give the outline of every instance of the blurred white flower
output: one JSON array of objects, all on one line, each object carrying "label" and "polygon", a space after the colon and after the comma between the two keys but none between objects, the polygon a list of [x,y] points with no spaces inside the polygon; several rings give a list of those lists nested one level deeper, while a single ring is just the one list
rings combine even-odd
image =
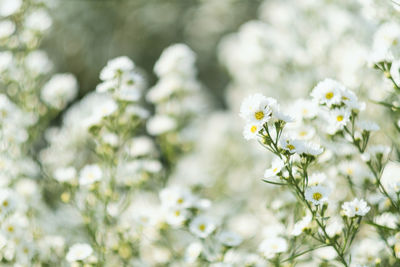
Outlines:
[{"label": "blurred white flower", "polygon": [[103,176],[103,173],[100,167],[96,164],[90,164],[92,165],[87,165],[80,171],[79,180],[80,185],[84,186],[89,185],[101,180]]},{"label": "blurred white flower", "polygon": [[342,206],[343,212],[347,217],[364,216],[369,212],[370,208],[364,200],[355,198],[353,201],[349,202],[345,202]]},{"label": "blurred white flower", "polygon": [[216,224],[213,219],[203,216],[198,216],[192,220],[189,226],[190,231],[197,236],[201,238],[205,238],[209,236],[216,228]]},{"label": "blurred white flower", "polygon": [[41,97],[44,102],[50,106],[57,109],[61,109],[65,107],[69,102],[75,98],[78,92],[78,83],[74,75],[66,73],[67,74],[55,74],[44,86],[41,92]]},{"label": "blurred white flower", "polygon": [[330,193],[330,190],[326,187],[320,185],[309,187],[305,190],[305,199],[311,202],[315,205],[320,205],[327,201]]},{"label": "blurred white flower", "polygon": [[90,256],[92,255],[93,251],[92,247],[88,244],[84,243],[77,243],[70,247],[67,254],[66,255],[66,260],[69,262],[81,261],[86,259]]}]

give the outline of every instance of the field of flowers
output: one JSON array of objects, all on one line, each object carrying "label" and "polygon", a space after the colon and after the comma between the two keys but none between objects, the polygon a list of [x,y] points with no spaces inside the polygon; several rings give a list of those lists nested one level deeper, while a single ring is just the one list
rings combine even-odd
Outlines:
[{"label": "field of flowers", "polygon": [[392,0],[86,0],[0,0],[0,266],[27,267],[160,267],[164,266],[179,267],[396,267],[400,266],[400,3]]}]

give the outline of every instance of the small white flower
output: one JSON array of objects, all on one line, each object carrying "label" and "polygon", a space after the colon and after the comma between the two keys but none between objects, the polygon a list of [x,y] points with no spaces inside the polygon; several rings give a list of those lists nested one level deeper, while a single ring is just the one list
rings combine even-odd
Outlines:
[{"label": "small white flower", "polygon": [[288,247],[286,240],[280,237],[272,237],[263,241],[259,246],[258,251],[264,255],[267,259],[269,259],[273,258],[276,254],[281,253],[287,251]]},{"label": "small white flower", "polygon": [[344,213],[347,217],[364,216],[369,212],[370,208],[364,200],[355,198],[353,201],[343,203],[342,208]]},{"label": "small white flower", "polygon": [[163,207],[170,208],[174,207],[185,208],[193,207],[195,198],[194,197],[190,191],[180,187],[172,186],[173,187],[168,187],[163,189],[160,193],[160,197],[161,201]]},{"label": "small white flower", "polygon": [[100,75],[100,79],[104,81],[113,79],[120,75],[121,75],[125,72],[127,72],[132,71],[134,67],[134,63],[129,58],[125,56],[121,56],[110,60],[108,61],[106,66],[101,70]]},{"label": "small white flower", "polygon": [[256,139],[258,138],[258,134],[259,132],[262,128],[259,124],[255,123],[250,123],[246,124],[243,131],[243,135],[246,140]]},{"label": "small white flower", "polygon": [[247,121],[261,125],[269,121],[272,112],[271,105],[276,103],[275,99],[265,97],[261,94],[254,94],[246,97],[242,103],[240,110],[240,116]]},{"label": "small white flower", "polygon": [[315,186],[309,187],[308,187],[305,192],[305,196],[306,200],[311,202],[315,205],[320,205],[327,201],[330,191],[328,188],[320,185]]},{"label": "small white flower", "polygon": [[189,226],[190,231],[197,236],[201,238],[205,238],[209,236],[216,228],[216,224],[211,218],[203,216],[199,216],[192,220],[192,221]]},{"label": "small white flower", "polygon": [[[299,155],[306,154],[304,155],[316,156],[320,155],[323,151],[323,149],[317,144],[309,142],[302,142],[302,144],[301,145],[297,145],[296,149],[296,153],[298,153]],[[299,142],[301,142],[300,140]]]},{"label": "small white flower", "polygon": [[66,256],[66,260],[69,262],[81,261],[86,259],[87,258],[91,255],[92,255],[93,251],[92,247],[88,244],[84,243],[77,243],[70,247],[68,252]]},{"label": "small white flower", "polygon": [[328,78],[318,83],[316,87],[312,91],[311,95],[316,102],[320,104],[325,104],[329,107],[340,104],[342,100],[341,97],[341,91],[346,89],[345,88],[345,87],[340,83],[332,79]]},{"label": "small white flower", "polygon": [[363,131],[367,131],[371,132],[374,131],[378,131],[380,128],[375,122],[371,121],[357,121],[357,126]]},{"label": "small white flower", "polygon": [[308,227],[312,220],[312,216],[309,214],[308,214],[304,217],[294,225],[294,227],[291,233],[291,235],[298,236]]},{"label": "small white flower", "polygon": [[85,185],[89,185],[101,180],[103,176],[103,173],[100,167],[96,164],[91,164],[93,165],[87,165],[81,170],[79,180],[80,185],[85,186]]},{"label": "small white flower", "polygon": [[6,17],[11,15],[15,13],[19,10],[22,5],[23,1],[21,0],[4,0],[0,1],[0,16]]},{"label": "small white flower", "polygon": [[155,116],[149,119],[147,123],[147,131],[152,135],[156,136],[173,130],[177,127],[177,123],[176,122],[173,118],[166,115],[155,115]]},{"label": "small white flower", "polygon": [[181,226],[185,222],[189,215],[188,211],[184,209],[179,207],[174,207],[176,208],[171,208],[166,211],[166,222],[171,225],[175,227]]},{"label": "small white flower", "polygon": [[285,150],[291,152],[289,153],[294,153],[298,151],[300,148],[300,152],[303,148],[304,144],[303,142],[299,140],[293,139],[290,137],[286,136],[282,136],[279,141],[280,147]]},{"label": "small white flower", "polygon": [[242,241],[242,238],[237,234],[233,232],[227,231],[223,231],[217,235],[217,239],[223,244],[230,247],[234,247],[239,245]]},{"label": "small white flower", "polygon": [[17,200],[15,197],[15,193],[12,191],[8,189],[1,189],[0,192],[0,216],[4,216],[8,214],[9,214],[16,209],[17,204]]},{"label": "small white flower", "polygon": [[284,161],[279,158],[275,158],[272,163],[272,164],[271,168],[267,169],[264,174],[264,178],[269,179],[267,178],[272,178],[276,177],[279,172],[281,171],[284,166]]},{"label": "small white flower", "polygon": [[327,179],[327,176],[323,173],[313,173],[313,174],[309,176],[308,180],[308,184],[309,186],[313,186],[321,184]]},{"label": "small white flower", "polygon": [[336,128],[339,129],[343,129],[344,126],[349,122],[350,118],[350,112],[348,109],[344,108],[340,108],[338,109],[334,109],[331,114],[332,114],[332,118],[331,116],[332,121],[328,122],[335,124]]},{"label": "small white flower", "polygon": [[185,261],[189,263],[194,263],[201,253],[203,249],[203,245],[199,242],[192,242],[187,248],[185,252]]},{"label": "small white flower", "polygon": [[5,20],[0,22],[0,39],[8,37],[13,34],[16,28],[15,24],[10,20]]},{"label": "small white flower", "polygon": [[65,107],[69,102],[75,98],[78,92],[78,83],[74,75],[68,73],[64,74],[57,74],[52,77],[44,86],[41,92],[41,97],[44,102],[50,106],[57,109],[61,109]]},{"label": "small white flower", "polygon": [[59,168],[55,170],[54,174],[54,178],[59,182],[69,182],[73,180],[76,176],[76,171],[74,167],[66,167],[64,168]]}]

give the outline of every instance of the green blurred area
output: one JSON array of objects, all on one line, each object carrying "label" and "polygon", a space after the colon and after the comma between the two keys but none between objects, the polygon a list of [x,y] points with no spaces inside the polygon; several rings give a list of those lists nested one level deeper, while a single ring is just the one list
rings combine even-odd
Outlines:
[{"label": "green blurred area", "polygon": [[230,32],[234,31],[244,22],[257,17],[257,9],[261,1],[257,0],[60,0],[51,12],[54,21],[52,31],[43,43],[43,48],[48,52],[56,67],[56,72],[70,72],[76,75],[80,84],[80,97],[94,89],[99,80],[98,73],[108,60],[116,56],[127,55],[148,74],[149,85],[153,85],[156,79],[152,71],[153,66],[163,49],[174,43],[181,42],[188,44],[198,55],[199,78],[208,89],[215,100],[215,104],[219,107],[224,108],[223,93],[228,80],[227,75],[217,61],[216,48],[221,37]]}]

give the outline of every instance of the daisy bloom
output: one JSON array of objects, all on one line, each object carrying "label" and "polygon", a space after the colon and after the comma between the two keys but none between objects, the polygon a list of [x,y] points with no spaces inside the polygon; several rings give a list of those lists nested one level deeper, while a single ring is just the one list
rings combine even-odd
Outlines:
[{"label": "daisy bloom", "polygon": [[261,94],[255,94],[247,97],[242,103],[240,110],[240,116],[247,121],[261,125],[269,121],[271,117],[271,113],[272,111],[270,106],[276,103],[276,99],[268,98]]},{"label": "daisy bloom", "polygon": [[277,253],[281,253],[286,251],[288,249],[288,245],[285,239],[284,239],[280,237],[273,237],[265,240],[260,244],[258,249],[260,253],[262,253],[266,258],[270,259],[274,257]]},{"label": "daisy bloom", "polygon": [[237,234],[233,232],[227,231],[223,231],[217,235],[217,239],[223,244],[226,246],[230,247],[234,247],[237,246],[243,241],[241,237]]},{"label": "daisy bloom", "polygon": [[338,105],[342,102],[341,95],[341,91],[345,89],[343,85],[340,83],[332,79],[328,78],[318,83],[311,93],[311,95],[315,101],[319,104],[324,105],[328,105],[326,106],[330,107],[333,105]]},{"label": "daisy bloom", "polygon": [[308,214],[304,217],[294,225],[294,227],[291,233],[291,235],[298,236],[306,229],[311,222],[312,220],[312,216],[309,214]]},{"label": "daisy bloom", "polygon": [[315,186],[309,187],[308,187],[305,192],[305,196],[306,200],[312,202],[315,206],[320,205],[327,201],[330,191],[328,188],[320,185]]},{"label": "daisy bloom", "polygon": [[80,185],[84,185],[83,186],[92,184],[98,181],[100,181],[103,175],[103,173],[100,167],[96,164],[91,164],[93,165],[87,165],[82,169],[80,173],[79,180]]},{"label": "daisy bloom", "polygon": [[353,201],[343,203],[342,208],[343,212],[347,217],[364,216],[369,212],[370,208],[364,200],[355,198]]},{"label": "daisy bloom", "polygon": [[264,178],[271,178],[276,177],[279,172],[281,171],[284,166],[284,162],[279,158],[275,158],[272,163],[272,164],[271,168],[267,169],[264,174]]},{"label": "daisy bloom", "polygon": [[93,249],[92,248],[89,244],[83,243],[77,243],[70,247],[68,252],[66,256],[66,260],[69,262],[81,261],[87,258],[93,253]]},{"label": "daisy bloom", "polygon": [[258,124],[256,123],[247,123],[249,124],[245,125],[243,132],[243,135],[246,140],[257,139],[259,131],[263,128]]},{"label": "daisy bloom", "polygon": [[189,226],[190,231],[197,236],[201,238],[205,238],[209,236],[216,228],[216,224],[215,223],[211,218],[203,216],[199,216],[192,220],[192,221]]}]

